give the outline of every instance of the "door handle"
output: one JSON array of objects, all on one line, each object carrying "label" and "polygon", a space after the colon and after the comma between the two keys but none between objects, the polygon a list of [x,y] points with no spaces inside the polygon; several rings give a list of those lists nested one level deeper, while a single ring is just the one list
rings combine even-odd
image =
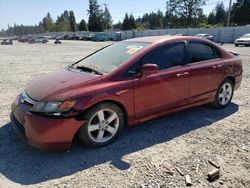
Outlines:
[{"label": "door handle", "polygon": [[222,68],[224,66],[222,65],[214,65],[213,68],[214,69]]},{"label": "door handle", "polygon": [[186,72],[182,73],[177,73],[176,77],[177,75],[177,77],[188,76],[189,74],[189,72]]}]

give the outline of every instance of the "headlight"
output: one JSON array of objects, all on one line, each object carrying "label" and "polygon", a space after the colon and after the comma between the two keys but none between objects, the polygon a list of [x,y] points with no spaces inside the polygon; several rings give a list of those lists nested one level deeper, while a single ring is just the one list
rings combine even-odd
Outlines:
[{"label": "headlight", "polygon": [[65,100],[67,101],[59,102],[39,102],[34,105],[31,109],[30,111],[32,112],[45,114],[47,115],[51,115],[60,116],[62,114],[67,112],[72,109],[75,104],[75,101],[73,100]]}]

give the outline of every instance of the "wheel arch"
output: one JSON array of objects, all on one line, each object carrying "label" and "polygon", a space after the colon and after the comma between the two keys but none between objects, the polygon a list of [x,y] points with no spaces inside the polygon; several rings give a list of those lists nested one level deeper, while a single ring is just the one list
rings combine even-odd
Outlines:
[{"label": "wheel arch", "polygon": [[235,86],[235,78],[232,76],[228,76],[223,79],[225,80],[226,79],[230,79],[233,83]]},{"label": "wheel arch", "polygon": [[85,120],[84,118],[84,114],[88,111],[95,106],[105,103],[110,103],[115,105],[119,107],[122,111],[124,115],[125,126],[126,124],[127,126],[128,120],[128,113],[124,105],[120,102],[113,100],[102,100],[104,101],[100,101],[92,105],[86,109],[83,109],[85,110],[81,112],[74,118],[77,120]]},{"label": "wheel arch", "polygon": [[[119,107],[122,111],[124,115],[124,118],[125,126],[129,125],[128,124],[128,113],[124,105],[121,103],[117,101],[113,100],[102,100],[104,101],[100,101],[94,104],[80,113],[75,117],[75,119],[80,121],[81,120],[85,120],[84,118],[84,114],[89,110],[95,106],[101,104],[106,103],[110,103],[115,105]],[[80,126],[74,135],[72,139],[72,141],[76,139],[82,126],[81,127]]]}]

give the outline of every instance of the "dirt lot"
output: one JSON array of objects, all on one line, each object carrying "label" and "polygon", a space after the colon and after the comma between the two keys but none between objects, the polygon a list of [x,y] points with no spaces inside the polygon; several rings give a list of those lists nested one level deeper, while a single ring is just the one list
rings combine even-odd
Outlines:
[{"label": "dirt lot", "polygon": [[[190,174],[194,187],[250,187],[250,48],[244,47],[236,48],[232,45],[224,45],[224,48],[240,53],[243,59],[244,67],[244,80],[240,89],[236,91],[232,102],[227,109],[215,110],[207,106],[191,109],[156,120],[125,130],[116,142],[106,147],[98,149],[89,149],[81,146],[78,141],[74,142],[70,152],[59,154],[41,152],[27,145],[14,134],[9,123],[10,104],[21,89],[34,78],[55,70],[60,69],[95,50],[104,46],[109,43],[81,42],[63,42],[63,45],[45,44],[15,44],[11,46],[0,46],[0,64],[1,68],[0,75],[0,169],[0,188],[25,186],[32,187],[185,187],[185,179],[173,168],[177,167],[185,174]],[[207,173],[214,168],[207,162],[211,159],[220,165],[220,178],[212,183],[207,182]],[[199,164],[198,172],[195,171]]]}]

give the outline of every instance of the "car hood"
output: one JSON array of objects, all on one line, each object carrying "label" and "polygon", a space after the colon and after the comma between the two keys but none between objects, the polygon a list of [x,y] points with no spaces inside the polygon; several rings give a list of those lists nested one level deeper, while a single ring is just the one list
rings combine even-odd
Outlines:
[{"label": "car hood", "polygon": [[250,41],[250,38],[238,38],[237,40]]},{"label": "car hood", "polygon": [[85,84],[92,80],[99,78],[101,76],[82,72],[77,71],[79,70],[64,69],[59,71],[47,74],[46,76],[43,76],[27,85],[28,86],[24,89],[28,96],[37,101],[41,101],[45,98],[61,91],[63,92],[66,91],[70,90],[73,86],[81,84]]}]

